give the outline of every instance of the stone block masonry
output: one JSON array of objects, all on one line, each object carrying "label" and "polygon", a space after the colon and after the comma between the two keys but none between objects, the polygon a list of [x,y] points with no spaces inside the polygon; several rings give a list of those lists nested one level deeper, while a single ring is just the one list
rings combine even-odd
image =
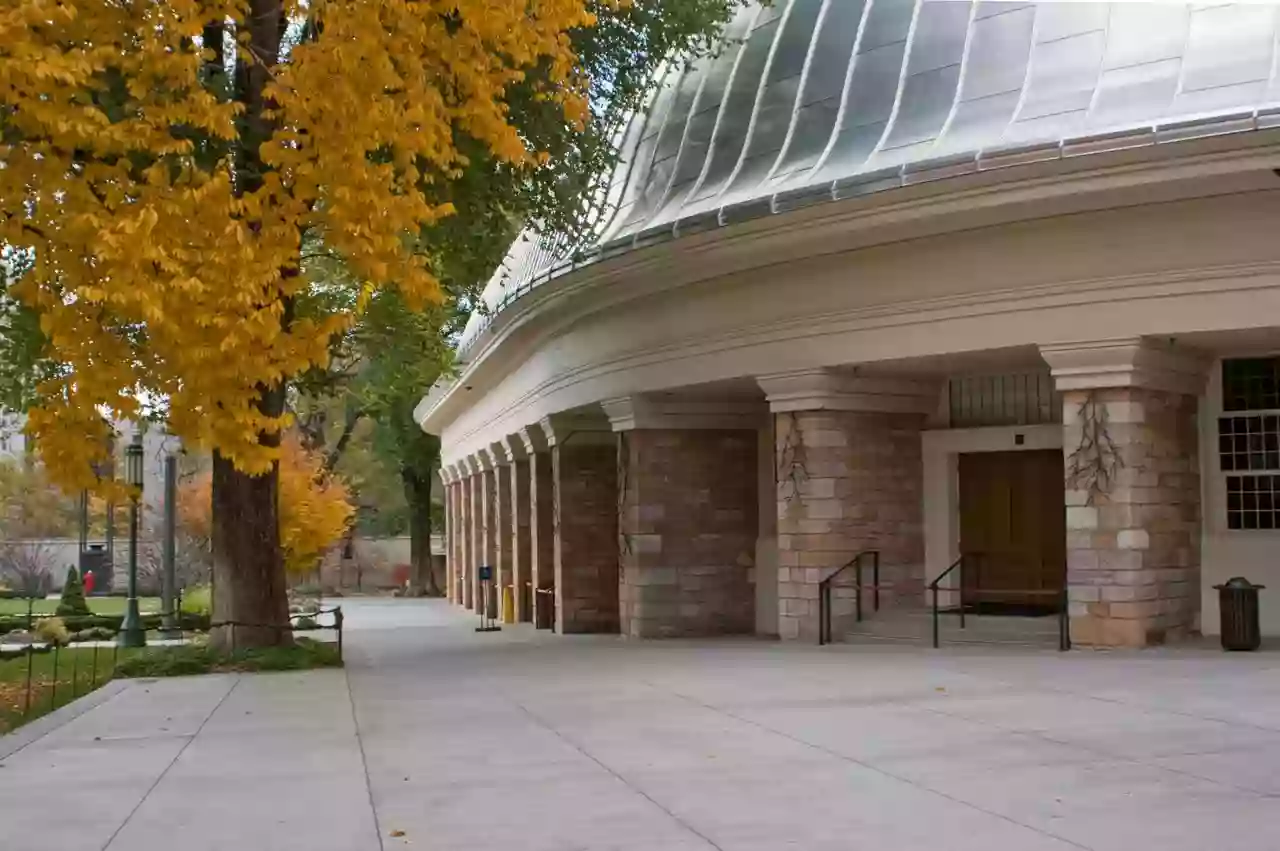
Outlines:
[{"label": "stone block masonry", "polygon": [[[1200,490],[1196,396],[1137,387],[1064,392],[1064,454],[1066,465],[1068,588],[1073,644],[1093,646],[1145,646],[1175,640],[1195,628],[1200,591]],[[1072,457],[1091,433],[1105,436],[1101,457],[1093,466],[1106,472],[1102,489],[1088,487],[1093,478],[1080,475]],[[1097,450],[1078,455],[1088,467]]]},{"label": "stone block masonry", "polygon": [[617,451],[613,436],[606,432],[599,436],[588,433],[582,444],[569,441],[555,445],[551,452],[554,490],[553,505],[556,608],[556,628],[563,633],[615,633],[619,631],[619,563],[617,505]]},{"label": "stone block masonry", "polygon": [[513,459],[507,469],[510,479],[512,557],[511,561],[512,581],[515,587],[514,604],[517,623],[532,620],[532,606],[533,588],[530,571],[531,555],[530,543],[531,523],[530,467],[529,460]]},{"label": "stone block masonry", "polygon": [[[922,599],[924,568],[923,515],[922,414],[851,411],[799,411],[776,414],[775,424],[778,499],[779,599],[779,631],[783,640],[817,641],[819,625],[819,582],[864,550],[879,550],[881,561],[881,605],[916,604]],[[854,621],[853,570],[849,570],[837,582],[831,622],[837,635]],[[872,582],[869,568],[862,581]]]},{"label": "stone block masonry", "polygon": [[620,434],[621,622],[623,635],[644,638],[752,633],[755,623],[754,553],[758,528],[757,479],[757,432],[742,430],[638,429]]},{"label": "stone block masonry", "polygon": [[534,590],[533,599],[533,622],[541,628],[551,627],[554,619],[544,610],[554,609],[554,593],[549,594],[538,591],[555,591],[555,504],[552,459],[550,452],[536,452],[529,455],[530,485],[530,572]]}]

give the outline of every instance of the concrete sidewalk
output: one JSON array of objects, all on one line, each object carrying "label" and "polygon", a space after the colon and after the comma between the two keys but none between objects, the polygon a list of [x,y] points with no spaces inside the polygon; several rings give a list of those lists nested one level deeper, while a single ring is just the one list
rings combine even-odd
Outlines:
[{"label": "concrete sidewalk", "polygon": [[339,670],[298,674],[222,675],[149,681],[126,681],[101,704],[4,758],[0,772],[0,847],[8,851],[82,851],[104,849],[210,851],[214,849],[379,849],[345,675]]},{"label": "concrete sidewalk", "polygon": [[1270,851],[1280,827],[1280,655],[1231,655],[1193,650],[1106,654],[967,649],[941,652],[892,646],[802,647],[755,641],[651,642],[554,636],[520,627],[477,636],[472,619],[436,601],[343,602],[349,616],[348,669],[300,674],[234,675],[121,684],[83,714],[65,713],[29,735],[0,740],[0,849],[7,851],[356,851],[409,848],[479,851],[737,851],[879,849],[890,851],[1135,851]]}]

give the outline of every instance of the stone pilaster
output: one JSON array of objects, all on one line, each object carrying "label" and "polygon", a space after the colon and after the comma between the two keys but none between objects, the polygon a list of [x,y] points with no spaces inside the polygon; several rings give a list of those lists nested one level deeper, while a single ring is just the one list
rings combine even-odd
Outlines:
[{"label": "stone pilaster", "polygon": [[494,552],[494,606],[498,616],[502,615],[501,603],[505,589],[513,585],[513,543],[511,535],[511,483],[506,450],[504,443],[494,443],[484,454],[493,474],[490,513]]},{"label": "stone pilaster", "polygon": [[488,584],[488,591],[483,590],[484,583],[478,583],[482,601],[480,605],[487,601],[487,612],[490,617],[498,617],[500,590],[500,571],[498,563],[498,548],[499,524],[496,511],[497,505],[497,473],[486,453],[480,455],[480,513],[481,534],[479,566],[492,568],[492,579]]},{"label": "stone pilaster", "polygon": [[452,473],[449,467],[442,467],[440,473],[444,498],[445,529],[444,534],[444,545],[446,565],[445,578],[445,592],[446,599],[453,600],[453,573],[454,565],[453,548],[457,522],[455,517],[452,496]]},{"label": "stone pilaster", "polygon": [[1200,593],[1200,487],[1198,449],[1198,398],[1204,386],[1205,362],[1187,350],[1177,350],[1140,339],[1041,347],[1063,395],[1065,482],[1067,511],[1068,592],[1073,643],[1085,646],[1141,647],[1176,640],[1196,628]]},{"label": "stone pilaster", "polygon": [[515,618],[518,623],[532,621],[533,589],[531,569],[531,522],[530,465],[523,439],[518,436],[511,436],[505,441],[504,450],[508,463],[511,533],[511,568],[514,590]]},{"label": "stone pilaster", "polygon": [[463,464],[466,476],[462,481],[462,492],[464,523],[463,541],[465,552],[463,567],[464,574],[462,582],[463,606],[469,610],[476,611],[478,596],[476,592],[478,555],[480,547],[480,530],[477,510],[480,503],[479,494],[479,480],[469,459]]},{"label": "stone pilaster", "polygon": [[758,532],[757,461],[758,428],[767,414],[762,406],[733,402],[669,403],[640,396],[603,403],[614,427],[619,432],[620,576],[621,629],[624,635],[643,638],[753,633],[755,625],[754,557]]},{"label": "stone pilaster", "polygon": [[[936,386],[912,381],[864,379],[847,372],[816,370],[760,378],[775,416],[775,436],[779,565],[779,633],[784,640],[817,641],[819,629],[819,584],[861,552],[874,549],[881,554],[881,607],[921,602],[924,584],[922,431],[929,411],[936,407]],[[832,612],[833,633],[837,635],[853,623],[856,573],[848,569],[836,580]],[[861,576],[865,585],[873,582],[869,567]]]},{"label": "stone pilaster", "polygon": [[617,443],[604,418],[553,417],[542,420],[541,426],[551,447],[554,511],[556,629],[563,633],[615,633],[619,631],[619,564],[617,510]]},{"label": "stone pilaster", "polygon": [[551,455],[541,428],[535,425],[522,429],[520,435],[529,462],[530,578],[533,589],[532,602],[534,623],[540,628],[554,627],[555,554],[554,487]]}]

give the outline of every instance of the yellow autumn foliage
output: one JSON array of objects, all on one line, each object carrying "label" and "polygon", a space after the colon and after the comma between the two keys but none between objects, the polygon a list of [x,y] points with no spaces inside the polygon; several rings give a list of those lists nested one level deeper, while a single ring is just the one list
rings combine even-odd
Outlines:
[{"label": "yellow autumn foliage", "polygon": [[[282,0],[277,55],[264,58],[253,48],[272,0],[23,0],[0,5],[0,244],[32,249],[36,267],[19,281],[16,295],[39,312],[53,359],[68,366],[66,374],[42,387],[45,403],[29,412],[28,427],[51,474],[71,492],[96,485],[92,464],[105,458],[110,421],[134,418],[147,395],[168,400],[168,428],[190,448],[217,449],[245,473],[267,473],[280,452],[260,438],[289,424],[258,409],[262,391],[326,361],[329,337],[355,320],[352,311],[319,318],[294,315],[293,299],[309,287],[301,257],[304,235],[323,244],[367,283],[365,295],[394,286],[416,305],[441,298],[429,259],[413,252],[411,236],[452,210],[431,200],[467,164],[458,141],[469,136],[514,166],[534,165],[544,152],[529,150],[508,119],[507,88],[531,75],[544,80],[539,96],[561,103],[566,122],[580,124],[588,106],[567,33],[594,23],[582,0]],[[246,98],[229,98],[201,81],[215,55],[200,45],[203,26],[224,21],[245,78],[264,80],[261,99],[268,131],[256,137],[245,127]],[[237,158],[248,149],[264,167],[251,182]]]},{"label": "yellow autumn foliage", "polygon": [[[281,447],[279,465],[279,530],[281,547],[286,570],[295,574],[305,574],[314,570],[325,553],[343,539],[354,514],[346,483],[339,476],[325,472],[319,454],[306,451],[295,436],[286,435]],[[184,530],[193,537],[208,539],[211,535],[211,475],[207,472],[183,484],[179,492],[179,517]]]}]

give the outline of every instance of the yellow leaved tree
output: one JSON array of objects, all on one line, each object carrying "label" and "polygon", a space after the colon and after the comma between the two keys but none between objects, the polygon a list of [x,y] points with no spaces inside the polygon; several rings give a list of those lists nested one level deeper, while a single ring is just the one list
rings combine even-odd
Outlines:
[{"label": "yellow leaved tree", "polygon": [[[49,473],[70,492],[98,486],[93,466],[104,459],[110,421],[137,417],[142,401],[162,407],[171,433],[214,454],[212,480],[215,619],[283,625],[288,614],[276,513],[281,430],[288,424],[284,397],[289,379],[326,363],[329,343],[381,289],[396,289],[411,306],[439,300],[434,258],[415,237],[453,211],[449,189],[465,172],[470,152],[510,169],[531,169],[546,161],[546,151],[531,150],[510,119],[513,100],[555,103],[565,125],[579,126],[589,112],[586,91],[569,35],[595,23],[583,0],[34,0],[0,5],[0,243],[31,261],[12,293],[39,317],[46,357],[60,367],[41,387],[27,424]],[[320,310],[309,303],[308,252],[335,258],[363,285],[355,304]],[[277,643],[283,630],[236,631],[240,645]]]},{"label": "yellow leaved tree", "polygon": [[[346,483],[341,477],[326,471],[322,455],[304,449],[295,434],[287,434],[282,442],[279,464],[279,540],[286,571],[296,575],[303,575],[314,571],[325,554],[344,538],[354,513]],[[179,515],[185,532],[196,538],[207,538],[212,531],[212,474],[207,471],[183,484],[179,493]]]}]

